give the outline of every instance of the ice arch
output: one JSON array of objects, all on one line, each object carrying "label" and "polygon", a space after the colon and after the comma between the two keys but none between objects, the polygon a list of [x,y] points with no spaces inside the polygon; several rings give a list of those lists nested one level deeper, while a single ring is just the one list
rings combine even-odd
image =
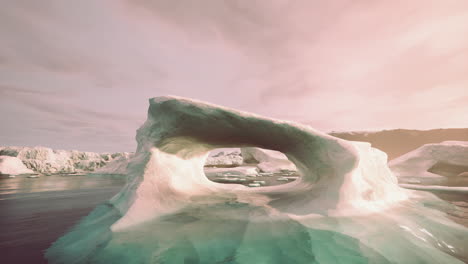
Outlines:
[{"label": "ice arch", "polygon": [[[399,188],[396,179],[386,165],[386,155],[367,144],[342,140],[296,123],[271,119],[214,105],[178,97],[157,97],[150,100],[147,121],[137,130],[138,149],[128,168],[129,180],[126,186],[105,205],[98,207],[73,230],[55,243],[46,254],[51,263],[322,263],[426,263],[432,261],[440,263],[461,263],[450,255],[468,254],[460,248],[468,241],[459,234],[468,234],[465,228],[449,222],[443,215],[423,206],[428,200],[438,204],[436,199]],[[277,186],[250,188],[240,185],[227,185],[208,181],[202,169],[210,149],[234,146],[254,146],[283,152],[300,169],[302,177],[293,182]],[[389,240],[381,239],[382,234],[389,236]]]},{"label": "ice arch", "polygon": [[[353,213],[381,209],[382,205],[406,198],[405,191],[396,185],[396,180],[385,165],[386,159],[384,154],[364,143],[353,143],[330,136],[300,124],[266,118],[251,114],[192,100],[175,97],[159,97],[151,99],[147,120],[137,132],[138,150],[141,159],[147,159],[145,172],[132,177],[138,188],[124,191],[114,199],[114,204],[126,215],[113,226],[115,230],[146,221],[188,203],[193,197],[208,195],[233,195],[238,199],[252,199],[266,201],[280,211],[299,215]],[[252,146],[280,151],[293,161],[303,176],[298,180],[289,184],[253,189],[242,186],[227,186],[209,181],[203,173],[203,166],[208,153],[214,148]]]}]

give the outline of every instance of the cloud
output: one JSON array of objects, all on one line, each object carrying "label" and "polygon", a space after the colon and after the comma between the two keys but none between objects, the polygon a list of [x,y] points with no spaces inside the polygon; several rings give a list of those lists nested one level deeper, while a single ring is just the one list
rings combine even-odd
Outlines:
[{"label": "cloud", "polygon": [[[452,0],[378,1],[294,1],[280,0],[228,1],[208,0],[203,2],[151,0],[92,1],[48,1],[41,4],[18,0],[4,2],[0,11],[0,96],[1,124],[7,124],[8,137],[3,137],[2,142],[17,142],[38,140],[33,133],[13,131],[38,131],[45,143],[57,144],[57,131],[66,136],[59,143],[97,150],[110,147],[112,139],[118,138],[127,147],[133,144],[134,130],[145,119],[148,97],[169,94],[191,97],[265,115],[309,123],[322,130],[353,130],[406,127],[413,128],[431,128],[445,126],[467,126],[463,117],[468,102],[466,97],[468,58],[468,2]],[[84,137],[95,137],[83,145]]]},{"label": "cloud", "polygon": [[352,89],[357,92],[393,94],[397,91],[413,92],[426,89],[460,78],[456,73],[466,68],[467,64],[457,65],[452,61],[455,54],[464,54],[461,59],[466,59],[468,28],[468,7],[466,3],[455,1],[443,3],[436,1],[413,1],[409,3],[401,1],[384,1],[369,3],[350,1],[248,1],[209,1],[202,5],[197,3],[183,4],[179,1],[138,0],[125,2],[132,8],[145,11],[159,21],[171,24],[198,40],[205,40],[220,37],[252,58],[260,65],[252,78],[264,80],[262,92],[259,93],[259,100],[267,102],[287,98],[294,99],[332,89],[338,94],[340,90]]},{"label": "cloud", "polygon": [[[13,87],[1,87],[2,107],[7,106],[4,113],[12,110],[9,106],[13,105],[18,108],[15,112],[20,118],[3,121],[2,132],[6,137],[1,142],[16,142],[15,137],[23,137],[24,144],[35,145],[39,144],[56,146],[62,149],[61,144],[70,148],[78,148],[82,150],[104,150],[111,151],[132,150],[136,147],[132,139],[135,134],[134,130],[143,122],[141,118],[122,113],[113,113],[105,110],[95,111],[75,105],[64,102],[64,95],[57,94],[45,91],[37,91]],[[111,144],[115,138],[124,139],[115,146]],[[25,130],[30,132],[25,134]],[[40,143],[45,138],[44,143]],[[103,149],[103,145],[108,146]]]}]

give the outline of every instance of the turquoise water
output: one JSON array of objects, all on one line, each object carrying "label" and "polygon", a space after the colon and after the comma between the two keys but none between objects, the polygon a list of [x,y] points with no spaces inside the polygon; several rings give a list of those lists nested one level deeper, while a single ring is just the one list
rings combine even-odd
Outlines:
[{"label": "turquoise water", "polygon": [[[383,214],[349,217],[328,217],[302,221],[288,217],[276,218],[272,211],[246,203],[232,201],[187,207],[174,213],[120,232],[112,232],[107,228],[120,218],[119,212],[107,204],[101,205],[72,231],[58,240],[48,253],[56,263],[250,263],[331,263],[462,263],[468,254],[466,229],[453,224],[439,211],[433,208],[446,205],[446,203],[421,205],[410,202]],[[68,253],[66,257],[61,254],[64,250]],[[82,254],[90,250],[92,255]]]}]

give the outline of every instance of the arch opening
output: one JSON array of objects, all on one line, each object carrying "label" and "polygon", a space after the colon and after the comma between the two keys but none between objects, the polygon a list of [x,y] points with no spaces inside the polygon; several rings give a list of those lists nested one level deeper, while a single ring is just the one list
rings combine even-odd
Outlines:
[{"label": "arch opening", "polygon": [[210,151],[205,161],[204,168],[205,176],[211,181],[224,184],[240,184],[250,187],[255,187],[274,186],[292,182],[300,178],[301,174],[293,162],[289,160],[287,156],[282,152],[266,149],[254,147],[245,147],[231,148],[217,148]]}]

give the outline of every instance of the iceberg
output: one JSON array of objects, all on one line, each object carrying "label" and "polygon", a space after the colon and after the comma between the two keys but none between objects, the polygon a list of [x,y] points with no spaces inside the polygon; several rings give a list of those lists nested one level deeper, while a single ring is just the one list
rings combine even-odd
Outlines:
[{"label": "iceberg", "polygon": [[220,152],[213,155],[209,155],[206,160],[205,165],[206,166],[217,166],[230,167],[241,166],[243,163],[243,157],[242,157],[240,152],[238,151],[234,151],[227,153],[223,151]]},{"label": "iceberg", "polygon": [[[395,177],[386,165],[387,155],[366,143],[352,142],[333,137],[301,124],[268,118],[190,99],[170,96],[151,98],[146,122],[137,131],[137,151],[128,166],[128,180],[126,186],[115,196],[94,210],[69,232],[55,242],[45,253],[49,263],[233,263],[279,263],[461,263],[468,254],[468,229],[453,222],[437,208],[449,205],[431,194],[400,188]],[[209,181],[202,170],[211,149],[231,147],[258,147],[282,152],[294,163],[301,175],[297,180],[276,186],[248,187],[238,184],[221,184]]]},{"label": "iceberg", "polygon": [[11,175],[30,174],[34,174],[34,172],[26,167],[21,160],[15,157],[5,156],[0,156],[0,174]]},{"label": "iceberg", "polygon": [[468,173],[468,141],[443,141],[445,142],[424,145],[417,149],[399,157],[389,162],[389,165],[393,173],[398,177],[417,177],[438,178],[459,176],[462,177]]},{"label": "iceberg", "polygon": [[89,174],[112,174],[116,175],[118,174],[123,175],[127,175],[127,168],[130,161],[134,154],[130,153],[121,153],[123,154],[118,157],[117,157],[109,162],[105,165],[95,170],[91,173]]},{"label": "iceberg", "polygon": [[244,147],[229,151],[221,151],[210,154],[206,160],[205,166],[210,167],[252,167],[254,164],[260,172],[267,173],[276,173],[288,171],[293,172],[297,171],[295,165],[282,153],[277,151],[252,147]]},{"label": "iceberg", "polygon": [[295,166],[283,153],[276,151],[258,148],[252,147],[245,147],[241,149],[242,157],[244,158],[244,162],[249,163],[256,163],[261,172],[270,172],[291,171],[295,171],[297,170]]}]

